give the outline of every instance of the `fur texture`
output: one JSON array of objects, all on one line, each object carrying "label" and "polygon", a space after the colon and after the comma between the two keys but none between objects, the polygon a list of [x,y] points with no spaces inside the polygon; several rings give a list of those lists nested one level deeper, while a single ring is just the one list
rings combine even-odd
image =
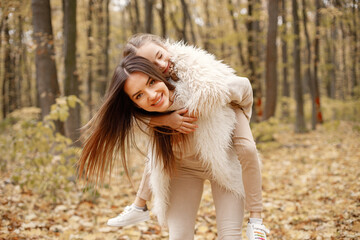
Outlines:
[{"label": "fur texture", "polygon": [[[232,192],[239,197],[244,197],[244,190],[242,182],[242,171],[240,163],[235,152],[232,148],[232,133],[234,129],[235,121],[235,113],[230,104],[229,90],[225,82],[226,78],[235,77],[234,70],[219,61],[216,60],[214,56],[200,49],[191,46],[187,46],[180,42],[172,44],[167,43],[167,47],[172,56],[172,60],[175,64],[175,70],[180,80],[175,83],[176,87],[175,94],[176,98],[189,112],[197,115],[198,119],[197,123],[199,127],[194,133],[195,139],[195,147],[205,168],[211,172],[213,180],[223,187],[227,190]],[[166,225],[166,211],[168,210],[170,177],[165,174],[162,170],[162,165],[159,160],[156,165],[152,160],[150,182],[154,197],[153,211],[157,216],[160,224]],[[149,158],[154,159],[150,154]]]}]

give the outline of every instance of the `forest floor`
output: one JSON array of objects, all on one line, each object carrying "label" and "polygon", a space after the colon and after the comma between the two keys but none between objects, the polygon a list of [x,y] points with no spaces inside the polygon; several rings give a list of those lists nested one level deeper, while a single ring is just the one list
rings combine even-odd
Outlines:
[{"label": "forest floor", "polygon": [[[292,128],[288,126],[281,126],[274,136],[274,141],[257,144],[262,157],[263,165],[263,182],[264,222],[271,231],[267,239],[360,239],[360,127],[351,123],[339,122],[321,126],[315,131],[311,131],[304,134],[294,134]],[[68,193],[67,199],[60,204],[54,204],[29,190],[25,191],[10,181],[10,173],[0,173],[0,239],[137,239],[168,239],[167,229],[161,229],[157,223],[155,216],[151,215],[151,220],[131,227],[121,228],[108,227],[106,223],[107,219],[120,213],[126,205],[130,204],[134,198],[134,192],[125,177],[114,176],[110,185],[98,189],[98,195],[93,195],[93,201],[81,199],[82,191],[78,187]],[[197,219],[195,233],[195,239],[216,239],[216,226],[214,208],[212,202],[211,191],[207,181]],[[134,172],[133,176],[134,182],[138,184],[142,173],[141,161],[133,165]],[[243,235],[245,240],[246,223],[248,215],[246,214],[243,227]]]}]

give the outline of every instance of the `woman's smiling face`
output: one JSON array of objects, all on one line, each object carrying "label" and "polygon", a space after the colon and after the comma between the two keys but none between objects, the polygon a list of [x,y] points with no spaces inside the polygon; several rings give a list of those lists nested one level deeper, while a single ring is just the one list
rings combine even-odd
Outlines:
[{"label": "woman's smiling face", "polygon": [[149,43],[146,43],[138,49],[136,54],[147,59],[156,65],[164,75],[165,77],[169,77],[170,75],[169,71],[171,62],[170,59],[170,53],[164,48],[152,42],[147,42]]},{"label": "woman's smiling face", "polygon": [[172,94],[167,87],[164,82],[150,78],[149,76],[141,72],[135,72],[130,74],[124,85],[124,91],[137,106],[149,112],[164,112],[170,107],[171,103],[170,98]]}]

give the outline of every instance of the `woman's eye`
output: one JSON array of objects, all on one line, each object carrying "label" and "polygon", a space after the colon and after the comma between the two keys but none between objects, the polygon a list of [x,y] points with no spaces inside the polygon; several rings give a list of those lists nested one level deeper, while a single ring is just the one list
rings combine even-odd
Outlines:
[{"label": "woman's eye", "polygon": [[135,99],[140,99],[142,97],[142,93],[141,93],[137,95],[136,95]]},{"label": "woman's eye", "polygon": [[160,60],[163,56],[163,54],[160,54],[159,57]]}]

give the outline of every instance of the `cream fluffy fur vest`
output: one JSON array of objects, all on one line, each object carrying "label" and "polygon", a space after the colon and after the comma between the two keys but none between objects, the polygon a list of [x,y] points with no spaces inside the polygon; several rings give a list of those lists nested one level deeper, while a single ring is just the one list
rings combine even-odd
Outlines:
[{"label": "cream fluffy fur vest", "polygon": [[[187,46],[182,43],[167,44],[166,46],[172,56],[172,60],[175,65],[175,70],[180,80],[175,84],[176,88],[175,92],[176,100],[191,112],[196,113],[198,117],[197,123],[199,127],[194,133],[195,145],[196,150],[199,155],[205,169],[209,170],[214,181],[227,190],[232,192],[239,197],[244,197],[244,190],[242,182],[242,172],[240,163],[235,152],[232,148],[232,134],[235,122],[235,114],[229,103],[229,90],[225,82],[227,78],[235,77],[234,70],[219,61],[216,60],[214,56],[200,49],[191,46]],[[153,207],[153,212],[157,215],[159,223],[166,226],[166,217],[169,201],[169,195],[170,177],[162,171],[163,165],[158,161],[155,165],[150,152],[149,157],[151,165],[150,169],[151,173],[150,182],[154,198]]]}]

